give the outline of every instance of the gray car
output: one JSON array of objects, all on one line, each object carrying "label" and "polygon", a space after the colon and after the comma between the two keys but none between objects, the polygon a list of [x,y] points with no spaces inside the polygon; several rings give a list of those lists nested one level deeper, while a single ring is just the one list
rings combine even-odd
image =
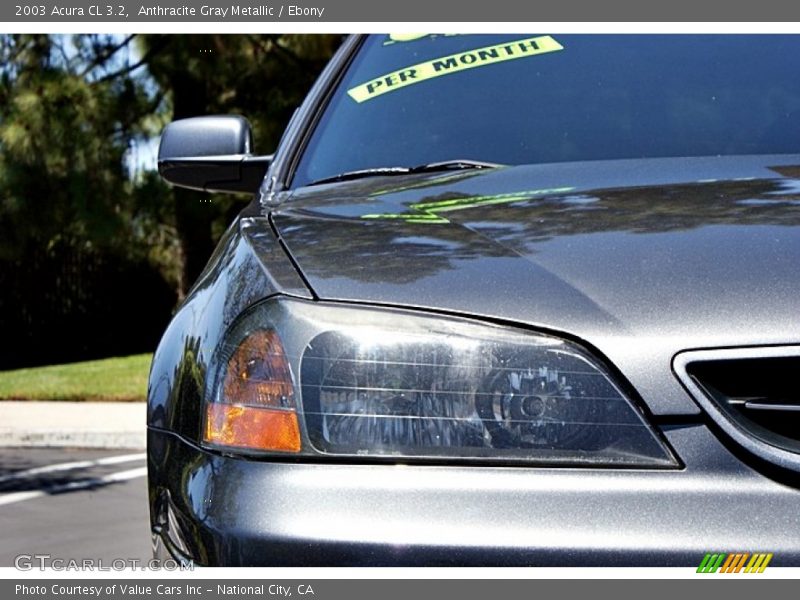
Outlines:
[{"label": "gray car", "polygon": [[253,193],[253,200],[227,231],[201,277],[172,320],[154,357],[148,397],[148,452],[151,523],[156,553],[213,565],[699,565],[706,554],[760,556],[772,565],[800,565],[800,76],[800,36],[604,36],[527,35],[378,35],[348,38],[296,112],[273,156],[254,155],[248,122],[240,117],[201,117],[173,122],[163,133],[158,166],[167,182],[201,190]]}]

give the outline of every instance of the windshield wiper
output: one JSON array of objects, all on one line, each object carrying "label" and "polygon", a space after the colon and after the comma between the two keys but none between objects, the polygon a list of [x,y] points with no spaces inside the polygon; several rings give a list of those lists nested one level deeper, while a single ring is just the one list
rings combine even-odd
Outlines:
[{"label": "windshield wiper", "polygon": [[317,180],[306,185],[310,186],[378,176],[386,176],[433,172],[450,170],[487,169],[502,167],[502,164],[466,159],[453,160],[434,162],[412,167],[381,167],[349,171]]},{"label": "windshield wiper", "polygon": [[458,159],[430,163],[411,168],[411,172],[431,172],[447,170],[474,169],[489,169],[502,167],[502,164],[468,159]]}]

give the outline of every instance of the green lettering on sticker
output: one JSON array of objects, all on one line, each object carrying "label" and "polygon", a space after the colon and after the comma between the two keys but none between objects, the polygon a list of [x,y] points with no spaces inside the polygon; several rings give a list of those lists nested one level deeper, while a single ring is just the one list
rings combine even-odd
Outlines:
[{"label": "green lettering on sticker", "polygon": [[407,69],[399,72],[398,75],[401,81],[405,82],[407,80],[416,78],[416,69]]},{"label": "green lettering on sticker", "polygon": [[348,90],[348,95],[359,103],[375,98],[385,93],[437,77],[461,71],[519,58],[529,57],[562,50],[563,46],[550,36],[539,36],[476,49],[437,58],[380,76]]},{"label": "green lettering on sticker", "polygon": [[534,39],[528,41],[519,43],[519,49],[523,52],[533,51],[537,51],[539,48]]},{"label": "green lettering on sticker", "polygon": [[432,66],[435,72],[440,72],[440,71],[452,68],[457,69],[458,65],[456,58],[451,57],[445,60],[440,60],[432,61]]}]

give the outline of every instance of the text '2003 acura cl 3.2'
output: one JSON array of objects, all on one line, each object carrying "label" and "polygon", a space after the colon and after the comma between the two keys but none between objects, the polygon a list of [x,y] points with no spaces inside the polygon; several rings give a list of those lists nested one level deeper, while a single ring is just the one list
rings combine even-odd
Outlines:
[{"label": "text '2003 acura cl 3.2'", "polygon": [[291,121],[274,156],[253,153],[249,124],[241,117],[200,117],[176,121],[164,130],[159,153],[159,172],[172,184],[203,190],[254,193],[254,199],[226,232],[210,262],[169,326],[154,357],[149,390],[148,437],[151,524],[156,552],[214,565],[698,565],[706,551],[773,553],[773,565],[800,565],[800,76],[800,36],[582,36],[542,35],[355,36],[346,40]]}]

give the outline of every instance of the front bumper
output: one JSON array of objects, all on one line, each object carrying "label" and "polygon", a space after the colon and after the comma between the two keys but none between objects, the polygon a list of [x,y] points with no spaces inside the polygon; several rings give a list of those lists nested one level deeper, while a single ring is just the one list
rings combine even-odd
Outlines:
[{"label": "front bumper", "polygon": [[800,491],[762,475],[733,456],[702,424],[691,424],[665,432],[677,455],[697,457],[688,468],[669,470],[563,469],[516,467],[438,466],[247,460],[205,451],[170,432],[151,428],[148,433],[151,523],[156,539],[176,557],[187,558],[198,564],[235,566],[258,565],[591,566],[697,566],[707,552],[772,552],[771,566],[800,566]]}]

